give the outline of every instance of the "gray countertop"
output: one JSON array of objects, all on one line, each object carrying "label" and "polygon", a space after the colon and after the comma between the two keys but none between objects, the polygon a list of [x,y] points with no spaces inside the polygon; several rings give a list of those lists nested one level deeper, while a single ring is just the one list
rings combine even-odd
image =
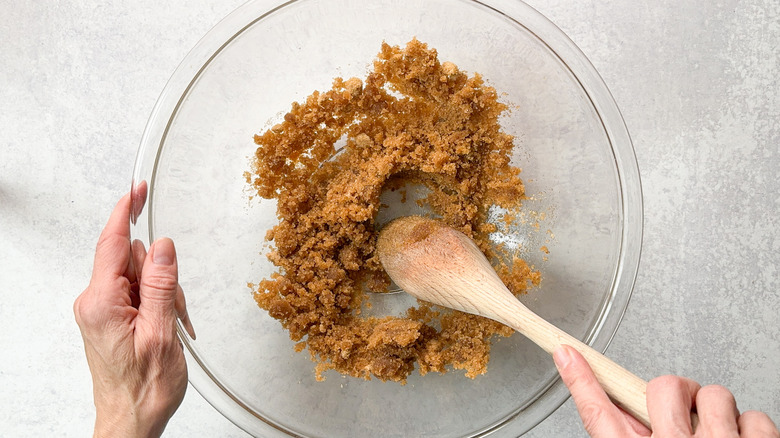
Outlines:
[{"label": "gray countertop", "polygon": [[[607,355],[646,379],[669,373],[688,376],[704,384],[719,383],[731,388],[741,409],[760,409],[780,420],[780,233],[778,175],[780,158],[780,4],[777,0],[723,1],[534,1],[529,3],[557,24],[587,55],[610,87],[632,135],[643,183],[645,222],[642,260],[632,301]],[[168,77],[198,39],[242,1],[189,0],[123,2],[110,0],[89,6],[76,2],[2,2],[0,85],[0,251],[0,346],[0,428],[6,436],[90,435],[94,414],[89,373],[72,311],[72,302],[88,282],[96,239],[116,199],[128,189],[136,149],[149,114]],[[166,436],[247,436],[191,389],[167,429]],[[585,436],[571,400],[527,435],[533,437]]]}]

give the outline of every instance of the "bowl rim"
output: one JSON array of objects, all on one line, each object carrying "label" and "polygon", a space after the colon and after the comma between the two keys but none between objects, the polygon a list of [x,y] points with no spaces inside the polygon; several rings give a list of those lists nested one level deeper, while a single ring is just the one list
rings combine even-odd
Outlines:
[{"label": "bowl rim", "polygon": [[[585,55],[565,33],[537,10],[520,0],[505,2],[498,0],[459,0],[484,6],[530,32],[568,69],[589,99],[598,117],[611,146],[620,202],[619,217],[621,225],[619,255],[615,265],[609,294],[604,298],[594,326],[582,340],[598,351],[604,352],[612,341],[623,318],[632,294],[640,262],[643,232],[643,200],[640,174],[630,135],[614,98],[600,75]],[[148,204],[152,204],[157,167],[169,128],[185,97],[212,60],[239,35],[257,22],[285,7],[303,0],[250,0],[234,10],[208,31],[189,52],[175,70],[155,103],[142,136],[134,165],[131,191],[144,180],[149,181]],[[305,438],[294,431],[258,415],[222,385],[201,362],[190,343],[191,339],[178,321],[177,330],[183,344],[191,384],[213,407],[237,426],[249,434],[260,432]],[[540,396],[533,399],[495,425],[471,435],[475,437],[495,436],[506,431],[518,436],[537,426],[569,398],[568,390],[557,375],[539,392]],[[132,209],[131,238],[140,240],[148,247],[154,239],[149,209],[134,205]],[[506,430],[522,412],[533,412],[533,404],[541,399],[548,399],[555,408],[520,429]],[[607,327],[612,327],[611,332],[602,332]],[[235,405],[241,406],[240,410],[232,409]]]}]

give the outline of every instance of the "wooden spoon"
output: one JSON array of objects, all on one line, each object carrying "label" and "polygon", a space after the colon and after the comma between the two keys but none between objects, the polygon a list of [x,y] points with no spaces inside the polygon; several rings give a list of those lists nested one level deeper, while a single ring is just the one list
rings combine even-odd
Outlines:
[{"label": "wooden spoon", "polygon": [[650,422],[646,404],[646,382],[604,356],[595,350],[536,315],[519,301],[505,286],[480,250],[472,240],[463,234],[434,220],[416,216],[397,218],[385,226],[380,233],[377,244],[377,254],[386,272],[403,290],[419,299],[442,306],[489,318],[513,328],[550,353],[563,343],[578,350],[587,360],[605,391],[617,405],[649,428]]}]

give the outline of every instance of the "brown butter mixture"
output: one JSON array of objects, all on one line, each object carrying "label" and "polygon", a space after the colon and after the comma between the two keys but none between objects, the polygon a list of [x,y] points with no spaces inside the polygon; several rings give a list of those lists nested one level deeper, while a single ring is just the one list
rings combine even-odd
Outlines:
[{"label": "brown butter mixture", "polygon": [[[358,377],[404,382],[417,363],[419,373],[445,372],[449,364],[472,378],[486,371],[493,335],[509,336],[513,330],[482,317],[430,307],[426,302],[408,310],[405,317],[365,317],[360,315],[365,290],[386,291],[390,282],[374,253],[379,226],[374,221],[380,206],[380,194],[400,181],[421,184],[431,190],[424,203],[447,224],[469,235],[497,264],[497,270],[513,292],[519,294],[540,281],[539,274],[517,257],[501,258],[490,245],[486,237],[497,228],[487,221],[487,208],[494,204],[511,210],[518,208],[525,192],[517,168],[508,165],[514,139],[501,131],[497,118],[507,108],[497,100],[496,90],[484,84],[478,73],[470,77],[450,62],[440,63],[435,50],[414,39],[403,49],[384,44],[366,81],[336,78],[330,91],[312,93],[303,103],[293,103],[283,122],[254,138],[257,146],[252,172],[246,176],[261,197],[277,200],[279,223],[266,235],[276,248],[267,256],[280,270],[256,286],[255,301],[288,330],[299,351],[307,347],[317,365],[318,380],[327,368]],[[333,145],[344,137],[347,143],[338,155]]]}]

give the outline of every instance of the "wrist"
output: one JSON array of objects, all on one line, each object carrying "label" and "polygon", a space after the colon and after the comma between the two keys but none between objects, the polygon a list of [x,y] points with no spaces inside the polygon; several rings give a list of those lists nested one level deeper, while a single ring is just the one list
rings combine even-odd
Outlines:
[{"label": "wrist", "polygon": [[145,418],[136,411],[132,409],[116,410],[118,409],[106,410],[102,410],[98,408],[96,418],[93,438],[111,437],[129,437],[127,438],[144,437],[155,438],[160,437],[168,421],[154,421],[149,418]]}]

